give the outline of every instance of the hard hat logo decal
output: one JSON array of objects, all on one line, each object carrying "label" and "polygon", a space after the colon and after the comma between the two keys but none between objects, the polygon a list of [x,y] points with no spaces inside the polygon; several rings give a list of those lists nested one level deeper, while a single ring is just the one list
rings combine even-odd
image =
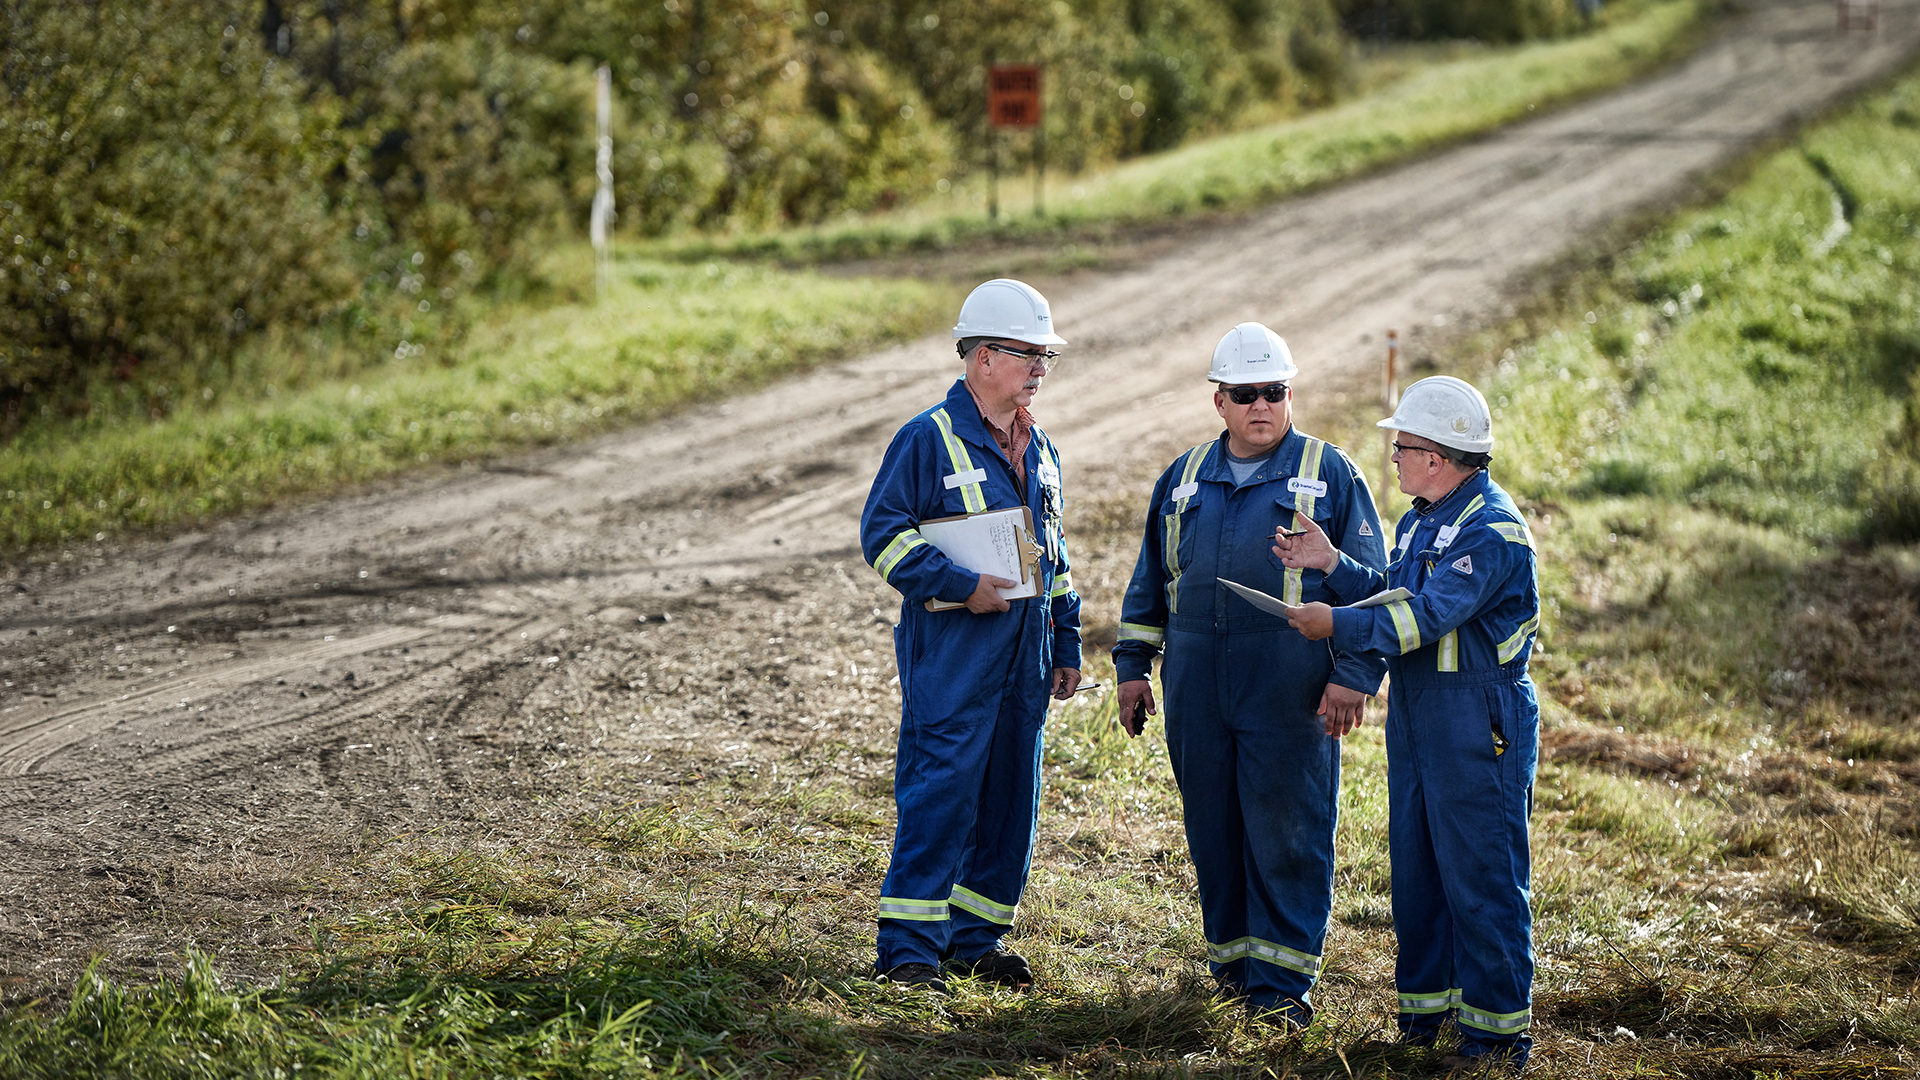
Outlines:
[{"label": "hard hat logo decal", "polygon": [[1452,429],[1457,433],[1463,434],[1467,432],[1469,428],[1469,422],[1467,418],[1463,417],[1456,417],[1452,422]]}]

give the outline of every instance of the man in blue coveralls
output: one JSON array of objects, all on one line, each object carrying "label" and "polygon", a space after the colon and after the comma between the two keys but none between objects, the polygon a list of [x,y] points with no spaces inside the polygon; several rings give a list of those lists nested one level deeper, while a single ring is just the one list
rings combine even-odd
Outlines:
[{"label": "man in blue coveralls", "polygon": [[1308,639],[1330,639],[1336,649],[1387,656],[1391,676],[1385,734],[1388,756],[1393,915],[1399,949],[1395,971],[1404,1041],[1431,1046],[1449,1015],[1457,1022],[1461,1046],[1442,1061],[1446,1067],[1524,1066],[1528,1054],[1532,974],[1528,823],[1537,756],[1538,706],[1527,668],[1540,613],[1533,538],[1514,502],[1486,473],[1494,443],[1488,406],[1478,390],[1459,379],[1439,375],[1410,386],[1393,415],[1377,425],[1398,432],[1394,455],[1402,489],[1415,503],[1397,526],[1393,559],[1384,575],[1317,530],[1276,540],[1274,551],[1288,566],[1323,571],[1344,595],[1397,586],[1412,596],[1361,610],[1306,603],[1290,621]]},{"label": "man in blue coveralls", "polygon": [[1316,523],[1372,567],[1386,564],[1380,521],[1366,482],[1341,450],[1292,428],[1290,381],[1299,373],[1282,339],[1260,323],[1242,323],[1220,340],[1209,374],[1226,432],[1178,457],[1153,488],[1141,549],[1125,599],[1114,654],[1122,721],[1133,736],[1156,709],[1149,678],[1152,659],[1164,649],[1162,672],[1170,760],[1183,800],[1186,832],[1197,875],[1209,961],[1222,993],[1244,1000],[1255,1015],[1295,1028],[1309,1024],[1331,906],[1341,737],[1361,722],[1366,699],[1377,691],[1385,666],[1379,659],[1314,644],[1219,583],[1228,579],[1296,604],[1306,600],[1359,600],[1367,594],[1343,592],[1317,570],[1290,570],[1270,553],[1271,537]]},{"label": "man in blue coveralls", "polygon": [[[1061,471],[1057,452],[1027,409],[1065,340],[1054,333],[1048,303],[1026,283],[1003,279],[982,283],[965,300],[953,335],[966,367],[941,403],[909,420],[889,446],[862,515],[861,538],[866,560],[904,597],[894,640],[903,701],[894,783],[899,822],[879,905],[877,971],[891,983],[945,993],[943,972],[1018,987],[1033,981],[1028,961],[999,944],[1013,924],[1029,871],[1039,805],[1041,741],[1049,695],[1070,698],[1080,682],[1080,599],[1073,589],[1062,525]],[[1037,595],[1008,601],[998,591],[1016,583],[960,568],[918,532],[927,520],[1028,506],[1041,550]],[[934,600],[964,606],[930,611]]]}]

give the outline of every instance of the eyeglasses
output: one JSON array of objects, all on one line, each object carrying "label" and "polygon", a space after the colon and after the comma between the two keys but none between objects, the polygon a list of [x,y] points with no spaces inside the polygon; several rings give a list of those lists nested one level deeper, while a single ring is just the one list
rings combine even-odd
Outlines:
[{"label": "eyeglasses", "polygon": [[1409,452],[1416,452],[1432,454],[1444,460],[1450,461],[1454,459],[1447,453],[1437,448],[1405,445],[1395,441],[1391,444],[1396,455]]},{"label": "eyeglasses", "polygon": [[1260,387],[1248,386],[1236,386],[1224,388],[1222,392],[1235,404],[1245,406],[1250,405],[1259,397],[1270,403],[1278,403],[1286,398],[1290,388],[1288,384],[1278,383]]},{"label": "eyeglasses", "polygon": [[984,343],[985,348],[1025,360],[1035,369],[1040,370],[1044,373],[1049,372],[1058,366],[1057,361],[1059,354],[1053,350],[1043,349],[1032,352],[1015,349],[992,343]]}]

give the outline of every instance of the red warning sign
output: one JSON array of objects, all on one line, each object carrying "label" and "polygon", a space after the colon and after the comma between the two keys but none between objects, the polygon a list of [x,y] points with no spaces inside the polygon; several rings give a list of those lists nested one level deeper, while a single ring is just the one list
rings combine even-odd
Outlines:
[{"label": "red warning sign", "polygon": [[994,127],[1032,127],[1041,123],[1041,68],[1037,65],[995,65],[990,69],[988,81],[988,110],[990,122]]}]

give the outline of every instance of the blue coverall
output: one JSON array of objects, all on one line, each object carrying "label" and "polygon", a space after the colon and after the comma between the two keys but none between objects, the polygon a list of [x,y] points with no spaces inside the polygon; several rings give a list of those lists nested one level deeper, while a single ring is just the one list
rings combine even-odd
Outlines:
[{"label": "blue coverall", "polygon": [[1420,501],[1398,524],[1393,558],[1385,575],[1345,557],[1330,577],[1341,592],[1405,586],[1414,598],[1365,609],[1335,609],[1331,642],[1339,649],[1387,656],[1391,678],[1385,735],[1388,757],[1393,914],[1399,950],[1396,966],[1400,1028],[1413,1041],[1430,1042],[1449,1014],[1458,1022],[1465,1056],[1500,1053],[1523,1065],[1528,1052],[1532,974],[1528,823],[1538,750],[1538,704],[1527,666],[1540,614],[1532,534],[1511,499],[1481,470],[1434,505]]},{"label": "blue coverall", "polygon": [[1124,601],[1114,660],[1120,682],[1147,679],[1153,657],[1163,650],[1164,712],[1171,764],[1182,795],[1187,839],[1196,868],[1210,967],[1228,993],[1244,994],[1255,1008],[1287,1011],[1303,1023],[1311,1018],[1309,993],[1318,976],[1331,904],[1341,749],[1316,713],[1328,682],[1375,694],[1386,666],[1381,660],[1307,641],[1277,616],[1261,611],[1217,581],[1221,576],[1292,602],[1351,602],[1368,594],[1343,592],[1316,570],[1287,570],[1271,552],[1276,527],[1294,528],[1295,512],[1310,516],[1341,548],[1378,567],[1385,564],[1383,531],[1366,482],[1339,448],[1289,429],[1272,457],[1243,483],[1236,483],[1226,460],[1226,436],[1187,451],[1159,478],[1152,493],[1141,550]]},{"label": "blue coverall", "polygon": [[[861,538],[865,558],[904,598],[894,637],[903,704],[895,774],[896,836],[879,906],[877,968],[883,973],[901,964],[975,960],[993,950],[1014,921],[1030,867],[1039,804],[1042,737],[1053,669],[1080,667],[1079,598],[1073,589],[1062,524],[1061,476],[1058,454],[1037,426],[1025,451],[1025,499],[1021,496],[1012,467],[988,430],[963,378],[952,386],[943,403],[909,420],[890,444],[862,515]],[[974,614],[964,609],[928,611],[926,601],[962,602],[975,591],[978,574],[958,567],[920,535],[917,526],[930,520],[1022,505],[1030,509],[1042,552],[1038,596],[1011,600],[1005,613]]]}]

